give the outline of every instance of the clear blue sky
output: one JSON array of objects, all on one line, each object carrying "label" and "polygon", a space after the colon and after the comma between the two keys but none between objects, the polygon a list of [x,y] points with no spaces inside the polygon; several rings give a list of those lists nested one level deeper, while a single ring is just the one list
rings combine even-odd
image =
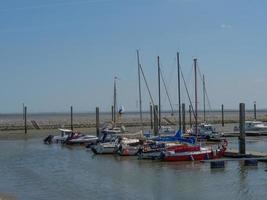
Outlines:
[{"label": "clear blue sky", "polygon": [[[193,57],[198,57],[201,72],[205,74],[208,93],[213,109],[219,109],[222,103],[227,108],[238,108],[238,102],[245,102],[249,109],[256,100],[259,108],[267,108],[267,97],[266,93],[267,83],[267,52],[266,48],[267,40],[267,28],[266,23],[267,1],[234,0],[90,0],[10,0],[1,2],[0,15],[0,76],[1,94],[0,113],[21,111],[22,102],[28,105],[30,112],[68,111],[70,104],[77,111],[93,111],[97,105],[102,110],[108,110],[112,103],[113,78],[116,74],[120,79],[118,83],[118,93],[119,104],[125,106],[127,110],[137,110],[138,91],[136,49],[140,49],[141,60],[156,102],[157,102],[157,85],[156,56],[161,56],[162,68],[174,105],[177,101],[176,70],[175,56],[178,50],[181,54],[181,64],[186,79],[189,85],[193,85],[192,62]],[[143,106],[148,109],[149,101],[147,92],[143,85]],[[163,92],[163,109],[169,109],[167,99]],[[183,101],[188,102],[183,91]],[[189,86],[191,92],[193,87]]]}]

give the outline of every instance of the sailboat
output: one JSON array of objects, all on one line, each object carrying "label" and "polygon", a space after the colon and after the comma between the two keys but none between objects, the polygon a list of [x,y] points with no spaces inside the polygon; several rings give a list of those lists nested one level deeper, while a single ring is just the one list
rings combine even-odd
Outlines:
[{"label": "sailboat", "polygon": [[[219,158],[223,156],[225,151],[226,151],[228,144],[226,139],[220,141],[222,142],[214,149],[211,147],[201,147],[199,144],[199,149],[188,149],[184,151],[176,150],[170,150],[166,149],[166,150],[161,152],[160,157],[161,160],[166,161],[189,161],[202,160]],[[195,130],[195,134],[197,139],[198,137],[199,131],[198,127],[197,98],[197,75],[196,69],[197,63],[197,59],[194,59],[194,63],[195,81]]]},{"label": "sailboat", "polygon": [[[203,87],[203,113],[204,117],[203,122],[199,124],[195,124],[192,128],[186,132],[193,136],[198,137],[198,139],[205,139],[211,141],[218,141],[221,139],[222,135],[222,134],[218,132],[214,126],[206,121],[206,92],[205,79],[204,74],[202,79]],[[195,126],[197,125],[197,127]],[[197,129],[197,132],[196,130]]]},{"label": "sailboat", "polygon": [[[116,80],[118,79],[115,75],[114,80],[114,102],[113,107],[114,105],[113,126],[111,127],[104,127],[101,132],[102,132],[102,136],[100,136],[100,138],[97,144],[87,147],[90,148],[96,154],[113,154],[117,153],[120,155],[135,155],[140,147],[133,148],[137,142],[138,144],[140,140],[135,138],[142,137],[142,133],[141,131],[133,133],[129,133],[125,131],[125,127],[124,126],[118,127],[117,126],[116,127],[118,118],[117,117],[117,89]],[[121,115],[124,111],[124,107],[122,105],[119,110],[119,114]]]},{"label": "sailboat", "polygon": [[[175,135],[163,135],[149,138],[150,140],[145,143],[138,153],[140,159],[161,159],[165,152],[170,152],[168,151],[175,152],[184,152],[197,151],[201,150],[199,145],[195,145],[195,139],[194,137],[184,138],[182,132],[181,127],[180,96],[180,70],[179,59],[179,55],[177,52],[178,79],[178,86],[179,108],[179,130],[175,132]],[[158,59],[158,67],[159,81],[160,83],[160,73],[159,60],[159,56]],[[160,89],[159,90],[159,105],[160,103]],[[160,84],[159,83],[159,88],[160,88]],[[160,108],[159,111],[160,113]]]},{"label": "sailboat", "polygon": [[114,110],[112,118],[112,123],[107,123],[103,126],[101,131],[102,135],[107,134],[105,135],[114,134],[119,134],[125,132],[125,128],[124,126],[120,127],[117,127],[117,95],[117,82],[118,78],[116,75],[114,78],[113,101],[113,106]]}]

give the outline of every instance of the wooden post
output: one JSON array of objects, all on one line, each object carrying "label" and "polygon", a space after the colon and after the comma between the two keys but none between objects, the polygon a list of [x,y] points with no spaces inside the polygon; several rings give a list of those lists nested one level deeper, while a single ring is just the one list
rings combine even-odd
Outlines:
[{"label": "wooden post", "polygon": [[192,128],[192,109],[190,104],[189,106],[189,120],[190,128]]},{"label": "wooden post", "polygon": [[22,114],[22,118],[24,122],[24,115],[25,107],[23,102],[22,104],[23,108],[22,112],[23,110]]},{"label": "wooden post", "polygon": [[112,119],[112,123],[114,120],[114,106],[112,104],[111,109]]},{"label": "wooden post", "polygon": [[73,132],[73,107],[72,105],[70,109],[71,113],[71,129]]},{"label": "wooden post", "polygon": [[183,121],[182,126],[183,133],[185,133],[186,129],[185,115],[185,103],[182,103],[182,123]]},{"label": "wooden post", "polygon": [[254,120],[256,120],[256,101],[254,101]]},{"label": "wooden post", "polygon": [[239,145],[239,154],[244,155],[246,154],[245,137],[245,133],[246,135],[245,130],[245,105],[244,103],[240,103],[239,108],[239,124],[240,128]]},{"label": "wooden post", "polygon": [[27,106],[24,106],[24,124],[25,134],[27,134]]},{"label": "wooden post", "polygon": [[100,124],[99,121],[99,107],[96,107],[96,134],[98,138],[100,133],[99,124]]},{"label": "wooden post", "polygon": [[151,103],[150,105],[150,121],[151,131],[153,128],[153,107]]},{"label": "wooden post", "polygon": [[224,126],[224,105],[222,103],[221,107],[222,117],[222,126]]},{"label": "wooden post", "polygon": [[159,130],[159,126],[158,111],[158,107],[156,104],[154,107],[154,134],[157,135],[158,135]]}]

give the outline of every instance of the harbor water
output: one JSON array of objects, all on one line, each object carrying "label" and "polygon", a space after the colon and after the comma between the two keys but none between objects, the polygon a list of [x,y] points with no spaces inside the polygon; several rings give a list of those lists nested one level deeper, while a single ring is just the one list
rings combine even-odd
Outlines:
[{"label": "harbor water", "polygon": [[[127,157],[95,155],[90,151],[81,146],[76,147],[72,146],[71,147],[58,145],[44,145],[41,138],[33,138],[25,140],[0,140],[0,193],[9,194],[20,200],[27,200],[36,199],[40,200],[77,199],[183,199],[196,199],[200,200],[215,199],[241,199],[239,200],[265,199],[267,195],[267,167],[266,163],[259,163],[257,167],[245,167],[241,161],[227,161],[224,169],[210,169],[209,163],[193,162],[174,162],[168,163],[156,161],[144,160],[139,160],[135,157]],[[252,137],[247,139],[247,149],[267,152],[267,137]],[[229,142],[230,147],[237,147],[237,140],[233,138]]]}]

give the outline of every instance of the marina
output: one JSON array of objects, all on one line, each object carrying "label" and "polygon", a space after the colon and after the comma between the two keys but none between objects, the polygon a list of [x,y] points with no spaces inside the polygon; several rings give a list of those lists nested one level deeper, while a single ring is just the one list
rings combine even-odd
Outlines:
[{"label": "marina", "polygon": [[166,200],[265,200],[267,195],[267,97],[264,92],[267,84],[266,49],[267,28],[266,24],[267,2],[232,0],[216,1],[210,0],[46,0],[1,1],[0,16],[0,100],[0,200]]}]

